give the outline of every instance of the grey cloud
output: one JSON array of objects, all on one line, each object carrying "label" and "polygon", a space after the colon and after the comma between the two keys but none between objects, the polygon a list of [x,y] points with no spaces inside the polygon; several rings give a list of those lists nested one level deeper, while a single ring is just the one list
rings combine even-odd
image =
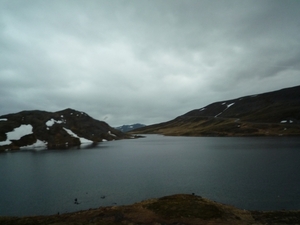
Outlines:
[{"label": "grey cloud", "polygon": [[137,0],[124,1],[76,0],[72,1],[62,0],[44,1],[27,0],[23,1],[0,1],[0,114],[29,109],[41,109],[54,111],[69,107],[83,111],[98,119],[104,119],[113,126],[138,122],[150,124],[171,119],[194,108],[199,108],[215,101],[278,89],[299,84],[300,58],[300,16],[299,12],[300,4],[298,0],[282,1],[272,0],[264,1],[256,0],[246,1],[232,0],[228,1],[194,0],[141,1]]}]

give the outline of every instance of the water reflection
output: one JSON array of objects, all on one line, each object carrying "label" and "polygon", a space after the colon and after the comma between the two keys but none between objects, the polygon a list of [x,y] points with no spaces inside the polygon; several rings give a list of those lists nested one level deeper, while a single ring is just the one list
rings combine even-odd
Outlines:
[{"label": "water reflection", "polygon": [[[206,138],[184,137],[167,137],[150,134],[147,138],[100,143],[94,146],[89,145],[66,150],[24,151],[0,154],[0,172],[1,176],[0,191],[0,211],[2,215],[29,215],[61,213],[116,204],[129,204],[149,198],[158,197],[178,193],[193,193],[225,203],[248,209],[299,209],[300,195],[298,188],[300,184],[299,178],[300,142],[299,138]],[[76,197],[81,204],[73,204]]]}]

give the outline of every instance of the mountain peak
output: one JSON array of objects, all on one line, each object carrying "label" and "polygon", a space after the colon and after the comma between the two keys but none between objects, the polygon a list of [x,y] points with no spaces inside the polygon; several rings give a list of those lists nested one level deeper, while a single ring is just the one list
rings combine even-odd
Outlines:
[{"label": "mountain peak", "polygon": [[128,132],[133,130],[136,129],[143,127],[147,126],[146,125],[138,123],[129,125],[124,125],[117,127],[114,128],[123,132]]},{"label": "mountain peak", "polygon": [[73,109],[68,108],[57,112],[49,112],[37,110],[27,111],[0,116],[0,151],[13,149],[30,148],[36,147],[39,145],[45,148],[66,148],[88,143],[92,144],[95,143],[110,140],[116,140],[131,137],[111,127],[106,122],[95,120],[87,114]]}]

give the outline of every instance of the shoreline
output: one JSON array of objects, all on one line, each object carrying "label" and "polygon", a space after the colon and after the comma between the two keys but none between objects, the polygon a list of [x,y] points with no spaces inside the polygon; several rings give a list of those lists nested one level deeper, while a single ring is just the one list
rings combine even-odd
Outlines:
[{"label": "shoreline", "polygon": [[117,206],[109,206],[92,209],[83,210],[75,212],[61,214],[40,216],[28,216],[20,217],[0,216],[0,224],[7,225],[12,225],[39,224],[43,225],[50,224],[101,224],[129,224],[133,225],[138,224],[152,225],[167,224],[189,224],[193,225],[210,224],[280,224],[284,225],[289,224],[300,224],[300,210],[257,211],[240,209],[233,206],[220,203],[192,194],[176,194],[159,198],[146,200],[129,205]]}]

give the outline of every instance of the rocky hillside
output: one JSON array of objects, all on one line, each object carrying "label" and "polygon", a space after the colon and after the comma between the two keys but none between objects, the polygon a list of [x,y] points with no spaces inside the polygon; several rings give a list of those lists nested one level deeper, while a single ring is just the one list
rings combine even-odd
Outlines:
[{"label": "rocky hillside", "polygon": [[133,133],[155,133],[169,135],[204,136],[279,136],[300,135],[300,86],[298,86],[271,92],[241,97],[234,99],[216,102],[201,108],[193,110],[170,121],[145,127],[134,131]]},{"label": "rocky hillside", "polygon": [[130,125],[124,125],[117,127],[114,128],[118,130],[119,130],[123,132],[129,132],[129,131],[143,127],[147,126],[146,125],[138,123]]},{"label": "rocky hillside", "polygon": [[131,137],[109,126],[107,123],[100,121],[94,119],[85,113],[70,109],[66,109],[58,112],[49,112],[36,110],[34,111],[24,111],[17,113],[0,116],[0,151],[17,150],[24,148],[47,148],[51,149],[66,148],[83,144],[91,144],[104,141],[115,140]]},{"label": "rocky hillside", "polygon": [[215,225],[219,224],[226,225],[252,225],[275,224],[279,225],[296,224],[300,224],[300,211],[272,211],[268,212],[243,210],[230,206],[218,203],[195,195],[180,194],[176,195],[168,196],[157,199],[152,199],[126,206],[119,206],[105,207],[72,213],[58,215],[46,216],[18,217],[0,217],[0,224],[7,225],[24,225],[32,224],[39,225],[58,224],[62,225],[73,224],[89,225],[96,224],[103,224],[146,225],[177,225],[181,224],[190,225]]}]

